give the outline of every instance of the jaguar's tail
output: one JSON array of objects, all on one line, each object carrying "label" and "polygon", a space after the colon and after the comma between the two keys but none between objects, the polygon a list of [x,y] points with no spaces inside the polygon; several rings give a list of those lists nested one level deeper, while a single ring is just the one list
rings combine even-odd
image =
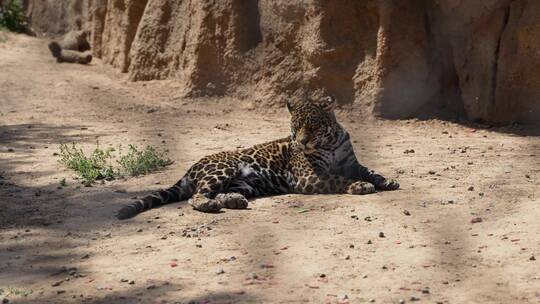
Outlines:
[{"label": "jaguar's tail", "polygon": [[147,196],[121,208],[116,214],[116,218],[122,220],[134,217],[138,214],[147,210],[167,204],[188,199],[193,195],[193,190],[187,177],[185,176],[173,186],[167,189],[157,191],[152,194]]}]

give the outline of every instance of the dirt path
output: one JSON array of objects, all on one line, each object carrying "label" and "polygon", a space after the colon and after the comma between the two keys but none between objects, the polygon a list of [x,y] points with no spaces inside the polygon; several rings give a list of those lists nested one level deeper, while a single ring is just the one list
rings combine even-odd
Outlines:
[{"label": "dirt path", "polygon": [[[341,121],[350,132],[361,162],[401,181],[402,190],[363,196],[335,195],[302,196],[291,195],[253,200],[250,210],[210,214],[197,213],[184,203],[169,205],[124,222],[114,221],[113,212],[133,197],[176,182],[189,165],[205,154],[262,142],[288,134],[288,117],[284,109],[273,112],[257,110],[253,104],[230,99],[209,99],[184,100],[175,96],[176,84],[171,81],[131,83],[98,61],[89,66],[56,64],[47,52],[46,41],[22,36],[10,36],[0,47],[0,287],[13,303],[366,303],[396,303],[400,300],[425,303],[540,303],[540,137],[519,135],[538,131],[515,128],[497,130],[477,129],[440,121],[377,121],[340,113]],[[102,146],[132,143],[167,147],[175,164],[157,173],[138,178],[114,181],[88,188],[80,185],[57,161],[58,144],[75,142],[89,149],[98,141]],[[69,186],[58,189],[60,179],[66,178]]]}]

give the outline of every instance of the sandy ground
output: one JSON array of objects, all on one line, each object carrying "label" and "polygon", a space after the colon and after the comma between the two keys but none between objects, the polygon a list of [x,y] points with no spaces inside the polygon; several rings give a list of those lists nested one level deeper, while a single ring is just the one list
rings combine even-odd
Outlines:
[{"label": "sandy ground", "polygon": [[[289,130],[286,110],[263,111],[248,102],[224,98],[181,99],[174,93],[179,89],[173,81],[132,83],[97,60],[89,66],[58,64],[49,56],[45,40],[13,35],[0,44],[0,288],[11,303],[396,303],[400,301],[426,303],[540,303],[540,144],[539,131],[521,126],[489,129],[435,120],[380,121],[340,112],[339,117],[352,136],[359,159],[368,166],[400,181],[402,190],[362,196],[339,195],[313,196],[290,195],[253,200],[248,210],[209,214],[198,213],[183,202],[146,212],[129,221],[115,221],[113,212],[133,198],[176,182],[192,162],[209,153],[246,146],[285,136]],[[133,143],[168,148],[174,164],[154,174],[85,187],[73,179],[73,173],[58,164],[58,145],[74,142],[90,150],[98,142],[103,146]],[[67,178],[68,187],[58,188],[61,178]]]}]

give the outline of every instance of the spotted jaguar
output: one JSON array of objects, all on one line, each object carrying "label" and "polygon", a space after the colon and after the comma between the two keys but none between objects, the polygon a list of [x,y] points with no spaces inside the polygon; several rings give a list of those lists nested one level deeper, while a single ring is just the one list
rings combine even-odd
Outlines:
[{"label": "spotted jaguar", "polygon": [[222,208],[237,209],[246,209],[250,198],[283,194],[350,194],[357,195],[374,193],[378,190],[395,190],[399,188],[399,183],[392,179],[388,179],[361,165],[355,155],[349,134],[338,122],[334,113],[335,101],[331,96],[319,99],[300,102],[287,101],[287,107],[291,115],[291,133],[288,137],[256,145],[252,147],[235,151],[222,152],[204,157],[189,168],[186,174],[174,186],[156,192],[121,208],[115,216],[119,219],[128,219],[146,210],[166,204],[186,200],[194,209],[204,212],[219,212]]}]

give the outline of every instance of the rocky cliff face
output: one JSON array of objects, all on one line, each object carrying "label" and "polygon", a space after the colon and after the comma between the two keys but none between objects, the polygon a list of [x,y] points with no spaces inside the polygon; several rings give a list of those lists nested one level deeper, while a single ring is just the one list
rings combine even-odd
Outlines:
[{"label": "rocky cliff face", "polygon": [[249,98],[262,103],[282,103],[287,95],[299,98],[308,95],[333,94],[342,105],[351,104],[359,110],[387,117],[410,117],[425,109],[437,108],[466,115],[469,119],[495,123],[540,120],[540,5],[537,0],[437,0],[433,1],[415,0],[404,1],[392,0],[288,1],[270,0],[26,0],[27,12],[34,30],[38,32],[58,34],[76,27],[77,22],[91,31],[94,55],[129,75],[131,80],[178,79],[184,89],[180,94],[186,96],[229,94]]}]

